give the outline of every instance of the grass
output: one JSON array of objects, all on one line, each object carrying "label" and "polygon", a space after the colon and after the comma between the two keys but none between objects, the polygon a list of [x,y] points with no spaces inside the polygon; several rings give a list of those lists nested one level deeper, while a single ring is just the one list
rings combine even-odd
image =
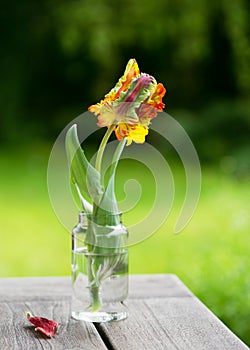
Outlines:
[{"label": "grass", "polygon": [[[249,332],[250,286],[249,273],[250,269],[249,222],[248,200],[249,196],[249,182],[241,181],[223,172],[221,168],[216,166],[202,169],[203,181],[200,202],[193,218],[184,230],[179,235],[173,234],[173,227],[179,213],[184,193],[184,178],[181,168],[177,166],[174,175],[177,189],[173,208],[168,219],[155,234],[141,243],[130,247],[130,273],[175,273],[196,295],[242,339],[249,344],[250,340]],[[0,254],[1,258],[0,269],[0,277],[25,276],[70,275],[70,250],[71,236],[59,223],[51,207],[47,191],[46,178],[47,164],[50,148],[46,146],[36,145],[29,150],[2,150],[0,157],[1,164],[0,187],[1,198],[0,207],[0,227],[1,237]],[[124,215],[124,223],[128,226],[139,218],[143,218],[153,199],[153,180],[144,168],[143,172],[134,165],[132,171],[137,174],[142,184],[142,204]],[[118,177],[122,184],[127,175],[126,166],[121,164]],[[123,196],[123,191],[118,191],[119,198]],[[123,187],[118,184],[119,190]]]}]

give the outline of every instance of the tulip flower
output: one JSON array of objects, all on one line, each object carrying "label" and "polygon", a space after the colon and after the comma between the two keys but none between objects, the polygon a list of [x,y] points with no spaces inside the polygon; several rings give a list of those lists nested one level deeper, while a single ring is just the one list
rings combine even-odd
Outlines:
[{"label": "tulip flower", "polygon": [[140,73],[137,63],[135,59],[130,59],[126,67],[124,74],[119,80],[115,86],[105,97],[101,102],[89,107],[89,110],[95,114],[98,118],[98,126],[103,127],[113,127],[117,138],[120,142],[124,137],[127,141],[127,145],[129,145],[133,142],[138,143],[143,143],[148,132],[148,128],[152,119],[156,117],[158,112],[162,111],[165,105],[162,101],[162,99],[166,91],[164,87],[161,83],[157,84],[155,78],[148,74]]}]

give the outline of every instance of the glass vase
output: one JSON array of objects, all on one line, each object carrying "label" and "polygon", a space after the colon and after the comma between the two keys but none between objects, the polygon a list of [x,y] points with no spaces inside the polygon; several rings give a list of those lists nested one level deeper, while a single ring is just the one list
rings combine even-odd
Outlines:
[{"label": "glass vase", "polygon": [[78,225],[73,228],[72,235],[72,287],[73,291],[72,300],[72,317],[78,320],[82,320],[92,322],[104,322],[121,320],[127,317],[128,313],[127,307],[125,302],[128,294],[128,251],[127,247],[128,231],[121,221],[121,214],[114,214],[96,219],[95,221],[90,215],[80,212]]}]

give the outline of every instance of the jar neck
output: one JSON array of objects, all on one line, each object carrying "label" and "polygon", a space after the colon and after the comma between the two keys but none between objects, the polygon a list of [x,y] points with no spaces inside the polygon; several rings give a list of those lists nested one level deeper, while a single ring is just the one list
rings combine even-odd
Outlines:
[{"label": "jar neck", "polygon": [[78,223],[81,224],[86,224],[91,221],[97,224],[102,225],[111,225],[109,226],[117,225],[122,223],[122,214],[121,212],[113,213],[102,214],[98,215],[94,215],[80,211],[78,214]]},{"label": "jar neck", "polygon": [[81,224],[86,224],[91,217],[90,214],[85,213],[82,211],[81,210],[78,214],[78,223]]}]

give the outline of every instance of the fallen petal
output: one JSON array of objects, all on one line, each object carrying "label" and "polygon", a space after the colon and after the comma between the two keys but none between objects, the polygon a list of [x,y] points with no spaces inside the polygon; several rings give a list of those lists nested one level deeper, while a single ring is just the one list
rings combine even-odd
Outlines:
[{"label": "fallen petal", "polygon": [[46,336],[51,338],[56,332],[58,328],[58,324],[56,321],[41,317],[35,316],[31,316],[33,315],[29,312],[27,312],[26,315],[27,319],[36,327],[35,330],[35,331],[39,331],[46,335]]}]

